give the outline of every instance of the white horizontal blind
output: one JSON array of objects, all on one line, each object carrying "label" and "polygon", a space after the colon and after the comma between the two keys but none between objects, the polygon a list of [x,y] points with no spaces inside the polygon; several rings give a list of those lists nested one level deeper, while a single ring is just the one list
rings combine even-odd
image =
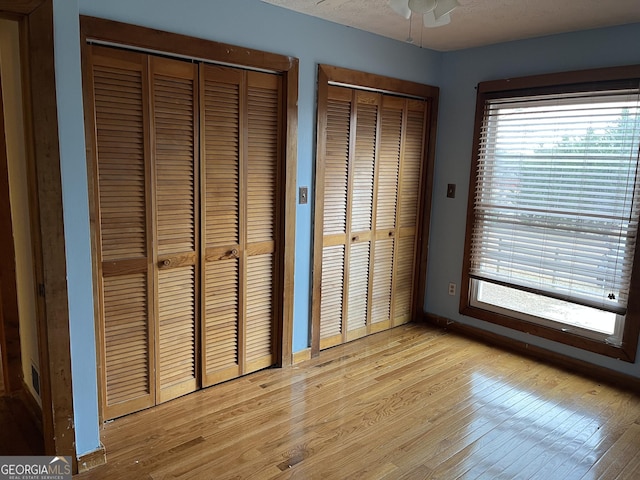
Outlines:
[{"label": "white horizontal blind", "polygon": [[639,187],[640,89],[569,93],[486,100],[478,157],[474,211],[474,225],[471,241],[471,277],[621,314],[625,314],[637,233],[640,202]]}]

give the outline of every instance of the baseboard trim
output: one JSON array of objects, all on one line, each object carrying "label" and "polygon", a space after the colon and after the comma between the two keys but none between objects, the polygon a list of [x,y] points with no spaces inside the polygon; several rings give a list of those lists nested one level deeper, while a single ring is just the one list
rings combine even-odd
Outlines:
[{"label": "baseboard trim", "polygon": [[99,466],[106,464],[106,451],[104,446],[100,444],[100,448],[92,452],[83,455],[78,457],[77,461],[78,465],[78,473],[82,473],[90,470]]},{"label": "baseboard trim", "polygon": [[603,383],[611,384],[617,387],[632,391],[640,394],[640,378],[635,377],[587,362],[560,354],[556,352],[506,337],[436,315],[427,313],[423,315],[423,321],[460,335],[524,355],[549,364],[572,371]]},{"label": "baseboard trim", "polygon": [[307,349],[296,352],[293,355],[293,363],[294,365],[305,361],[311,360],[312,356],[311,355],[311,350],[312,349],[308,348]]}]

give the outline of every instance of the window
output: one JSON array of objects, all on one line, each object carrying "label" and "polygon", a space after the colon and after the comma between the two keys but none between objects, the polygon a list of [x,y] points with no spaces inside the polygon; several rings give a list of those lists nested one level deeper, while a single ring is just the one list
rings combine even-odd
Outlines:
[{"label": "window", "polygon": [[460,307],[462,313],[612,356],[633,360],[636,350],[639,320],[634,295],[638,296],[638,280],[634,281],[640,201],[640,68],[602,70],[479,84],[471,191],[470,195],[463,285],[467,288]]}]

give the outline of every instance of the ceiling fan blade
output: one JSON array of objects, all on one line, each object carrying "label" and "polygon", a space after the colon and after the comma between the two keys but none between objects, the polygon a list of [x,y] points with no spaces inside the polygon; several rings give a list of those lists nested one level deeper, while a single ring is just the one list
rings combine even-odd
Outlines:
[{"label": "ceiling fan blade", "polygon": [[448,12],[436,19],[434,11],[424,13],[423,20],[424,26],[428,28],[433,28],[446,25],[451,22],[451,18]]},{"label": "ceiling fan blade", "polygon": [[435,21],[439,20],[440,18],[451,13],[456,7],[461,6],[457,0],[438,0],[434,11]]},{"label": "ceiling fan blade", "polygon": [[408,5],[408,0],[389,0],[389,6],[398,14],[402,16],[407,19],[409,19],[411,15],[411,11]]}]

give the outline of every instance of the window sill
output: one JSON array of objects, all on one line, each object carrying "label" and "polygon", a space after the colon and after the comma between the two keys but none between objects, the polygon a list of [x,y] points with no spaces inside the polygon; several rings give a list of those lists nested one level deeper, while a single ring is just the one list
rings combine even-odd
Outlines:
[{"label": "window sill", "polygon": [[636,354],[635,348],[632,349],[623,342],[620,347],[608,344],[604,342],[591,339],[569,332],[565,332],[541,325],[500,314],[469,305],[464,301],[459,310],[461,314],[474,318],[546,339],[598,354],[632,363],[635,362]]}]

